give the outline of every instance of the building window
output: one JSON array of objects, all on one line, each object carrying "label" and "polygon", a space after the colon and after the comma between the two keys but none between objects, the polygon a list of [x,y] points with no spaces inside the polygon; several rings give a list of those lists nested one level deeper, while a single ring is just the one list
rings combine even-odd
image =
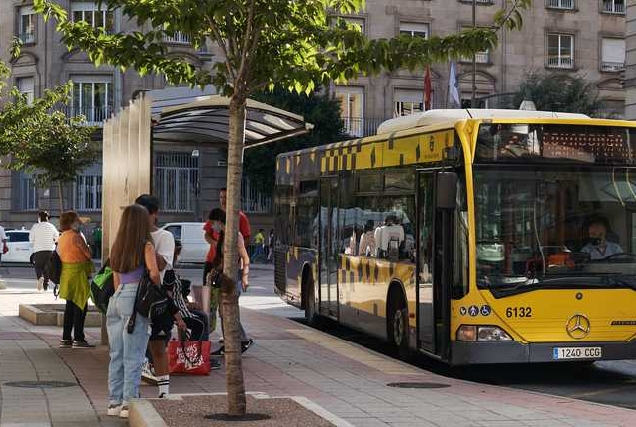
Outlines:
[{"label": "building window", "polygon": [[547,65],[549,68],[572,69],[574,66],[574,36],[569,34],[549,33],[547,37]]},{"label": "building window", "polygon": [[72,102],[70,116],[74,116],[83,115],[89,124],[97,124],[108,118],[113,110],[113,102],[112,85],[109,79],[107,80],[102,77],[82,76],[72,76],[73,86]]},{"label": "building window", "polygon": [[574,8],[574,0],[547,0],[546,6],[547,8],[573,10]]},{"label": "building window", "polygon": [[364,136],[364,125],[363,121],[364,115],[364,91],[363,87],[347,86],[337,86],[335,90],[335,97],[340,102],[341,110],[341,117],[344,122],[346,133],[352,136]]},{"label": "building window", "polygon": [[19,21],[18,36],[22,43],[26,44],[35,43],[35,24],[37,16],[31,6],[26,6],[24,7],[20,7],[19,12]]},{"label": "building window", "polygon": [[615,14],[619,14],[624,15],[625,13],[625,0],[603,0],[602,9],[603,13]]},{"label": "building window", "polygon": [[347,23],[352,24],[353,24],[359,28],[362,34],[365,34],[365,22],[364,18],[358,17],[341,17],[341,19],[344,19]]},{"label": "building window", "polygon": [[601,71],[608,72],[619,72],[625,69],[625,39],[609,38],[602,38],[602,50]]},{"label": "building window", "polygon": [[399,33],[402,35],[408,35],[414,37],[420,37],[425,39],[429,38],[430,34],[430,27],[428,23],[418,23],[404,22],[400,22],[399,29]]},{"label": "building window", "polygon": [[415,89],[396,89],[394,93],[394,117],[404,116],[424,111],[423,98],[423,91]]},{"label": "building window", "polygon": [[197,186],[199,177],[199,157],[193,157],[190,152],[158,152],[155,157],[154,178],[154,194],[157,194],[161,202],[161,210],[168,212],[194,212]]},{"label": "building window", "polygon": [[74,22],[85,21],[94,28],[103,28],[106,32],[110,33],[114,32],[114,12],[109,10],[102,10],[96,2],[72,2],[71,5],[72,18]]},{"label": "building window", "polygon": [[17,203],[19,210],[27,211],[28,210],[38,210],[38,194],[36,181],[32,175],[20,172],[18,176],[18,198]]},{"label": "building window", "polygon": [[75,209],[81,211],[96,211],[102,209],[102,175],[81,175],[77,177],[75,184],[75,204]]},{"label": "building window", "polygon": [[16,85],[18,89],[21,94],[26,95],[26,97],[28,104],[32,104],[34,100],[35,93],[34,82],[34,77],[22,77],[16,79]]}]

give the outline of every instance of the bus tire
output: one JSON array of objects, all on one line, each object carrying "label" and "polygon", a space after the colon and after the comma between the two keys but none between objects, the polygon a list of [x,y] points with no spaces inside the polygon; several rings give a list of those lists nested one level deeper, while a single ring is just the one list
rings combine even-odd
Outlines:
[{"label": "bus tire", "polygon": [[387,305],[387,325],[388,339],[391,346],[395,351],[398,357],[403,360],[407,360],[410,358],[408,316],[408,310],[405,299],[401,290],[399,287],[392,287]]},{"label": "bus tire", "polygon": [[315,292],[315,288],[314,284],[313,275],[309,272],[303,276],[304,278],[303,282],[304,286],[304,290],[303,297],[305,313],[305,319],[308,325],[316,325],[318,322],[318,316],[316,311]]}]

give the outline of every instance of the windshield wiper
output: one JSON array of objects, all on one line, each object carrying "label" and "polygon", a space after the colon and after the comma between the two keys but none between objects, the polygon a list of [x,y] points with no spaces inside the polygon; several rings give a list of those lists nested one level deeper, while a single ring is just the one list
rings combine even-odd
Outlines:
[{"label": "windshield wiper", "polygon": [[[620,274],[592,276],[588,274],[583,274],[579,275],[573,274],[568,276],[556,277],[545,277],[541,279],[528,279],[528,281],[533,280],[532,285],[522,284],[510,287],[488,287],[495,298],[500,298],[538,290],[555,289],[563,289],[592,288],[604,289],[611,288],[627,288],[636,290],[636,276],[631,275],[627,276]],[[631,278],[633,281],[625,280],[626,277]]]}]

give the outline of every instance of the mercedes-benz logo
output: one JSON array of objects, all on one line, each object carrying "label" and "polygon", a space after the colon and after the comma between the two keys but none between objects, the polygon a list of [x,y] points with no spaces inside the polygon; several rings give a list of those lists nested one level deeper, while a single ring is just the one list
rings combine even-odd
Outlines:
[{"label": "mercedes-benz logo", "polygon": [[580,314],[574,314],[568,321],[566,325],[566,331],[571,338],[578,340],[585,338],[589,334],[590,330],[590,322],[588,318],[584,315]]}]

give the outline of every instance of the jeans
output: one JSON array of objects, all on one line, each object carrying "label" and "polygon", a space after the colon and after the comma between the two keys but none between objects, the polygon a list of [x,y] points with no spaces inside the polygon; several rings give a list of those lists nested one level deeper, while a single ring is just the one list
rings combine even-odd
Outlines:
[{"label": "jeans", "polygon": [[[240,320],[240,308],[239,310],[239,331],[240,341],[243,342],[249,341],[248,340],[247,336]],[[242,290],[242,270],[239,270],[238,274],[238,278],[236,281],[238,296],[240,297]],[[219,300],[219,316],[221,320],[221,328],[223,336],[224,336],[223,318],[222,311]]]},{"label": "jeans", "polygon": [[122,284],[110,299],[108,307],[106,320],[110,350],[110,357],[108,381],[109,385],[109,403],[115,405],[129,403],[131,399],[139,397],[139,388],[141,373],[150,334],[150,320],[137,314],[133,333],[128,333],[127,328],[128,321],[133,312],[136,295],[138,287],[138,283]]},{"label": "jeans", "polygon": [[67,300],[66,303],[64,315],[63,335],[62,340],[72,340],[72,333],[76,341],[85,341],[84,326],[86,315],[87,305],[81,310],[73,301]]}]

